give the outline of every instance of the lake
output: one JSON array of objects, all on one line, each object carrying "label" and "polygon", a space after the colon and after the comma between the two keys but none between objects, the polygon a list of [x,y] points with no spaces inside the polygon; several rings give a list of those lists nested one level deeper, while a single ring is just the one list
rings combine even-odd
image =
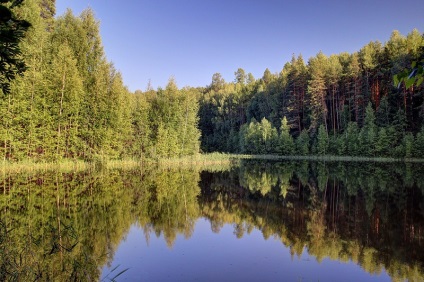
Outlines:
[{"label": "lake", "polygon": [[230,168],[189,169],[151,168],[128,170],[112,170],[2,174],[0,190],[0,281],[268,281],[424,281],[424,170],[422,164],[387,163],[307,162],[273,162],[243,161]]}]

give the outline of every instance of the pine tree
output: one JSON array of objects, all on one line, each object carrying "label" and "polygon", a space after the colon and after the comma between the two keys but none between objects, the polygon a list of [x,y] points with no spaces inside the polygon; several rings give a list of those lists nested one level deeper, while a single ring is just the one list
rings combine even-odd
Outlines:
[{"label": "pine tree", "polygon": [[325,71],[327,64],[327,57],[321,52],[315,57],[310,59],[309,63],[309,67],[310,79],[308,82],[308,93],[310,101],[311,112],[312,128],[317,128],[320,124],[324,124],[324,129],[327,130],[327,115],[328,111],[326,103],[326,94],[325,75]]},{"label": "pine tree", "polygon": [[[371,100],[372,92],[375,91],[375,94],[379,94],[379,91],[373,90],[373,87],[376,82],[376,75],[378,63],[378,60],[382,52],[382,46],[380,42],[376,41],[377,42],[371,42],[364,46],[359,52],[359,59],[361,66],[361,68],[364,74],[362,77],[362,90],[358,102],[358,111],[357,118],[356,122],[361,126],[363,122],[365,115],[365,108]],[[379,103],[377,100],[376,102],[377,106]]]},{"label": "pine tree", "polygon": [[[341,79],[342,67],[339,56],[335,55],[331,55],[328,59],[328,63],[326,71],[326,87],[329,93],[328,96],[329,114],[330,127],[333,133],[337,133],[340,129],[340,125],[341,113],[343,109],[343,106],[340,102],[340,87],[339,83]],[[331,130],[327,127],[328,131]]]},{"label": "pine tree", "polygon": [[424,126],[422,126],[420,131],[417,133],[414,145],[414,150],[413,152],[415,157],[423,158],[424,156]]},{"label": "pine tree", "polygon": [[297,154],[304,156],[309,154],[310,139],[308,134],[306,130],[304,130],[306,129],[302,130],[300,134],[295,141],[296,153]]},{"label": "pine tree", "polygon": [[286,117],[284,117],[281,123],[280,133],[279,140],[279,150],[282,155],[290,155],[294,154],[295,148],[295,146],[293,138],[290,134],[290,128]]},{"label": "pine tree", "polygon": [[366,109],[365,117],[364,121],[364,125],[360,133],[360,148],[361,154],[365,155],[366,156],[374,156],[376,144],[377,128],[375,124],[375,117],[374,112],[370,103],[369,103]]},{"label": "pine tree", "polygon": [[297,136],[301,131],[304,127],[304,120],[306,117],[305,108],[306,104],[305,99],[306,99],[307,83],[307,70],[305,64],[301,55],[299,55],[298,58],[292,57],[291,63],[287,65],[288,70],[287,71],[287,89],[286,89],[288,97],[287,106],[288,114],[288,121],[294,135]]},{"label": "pine tree", "polygon": [[347,129],[345,132],[346,140],[347,154],[351,156],[355,156],[359,154],[360,154],[359,141],[358,139],[359,135],[359,131],[358,126],[356,122],[349,122],[348,125]]},{"label": "pine tree", "polygon": [[363,97],[361,93],[362,84],[361,83],[361,71],[358,53],[353,53],[349,58],[347,64],[345,74],[346,72],[346,85],[345,87],[347,95],[346,100],[347,98],[348,118],[346,124],[350,121],[352,121],[350,117],[354,117],[354,121],[358,121],[361,120],[361,115],[363,103]]},{"label": "pine tree", "polygon": [[403,138],[403,144],[402,144],[404,148],[404,156],[405,158],[409,158],[413,157],[414,147],[414,141],[415,143],[414,136],[411,134],[413,133],[408,132]]},{"label": "pine tree", "polygon": [[244,69],[240,68],[238,68],[238,69],[235,73],[234,71],[235,79],[235,83],[242,85],[242,86],[245,85],[247,77],[245,72]]},{"label": "pine tree", "polygon": [[318,130],[317,142],[317,153],[320,155],[325,155],[329,153],[328,151],[329,147],[329,137],[327,132],[323,124],[321,124]]},{"label": "pine tree", "polygon": [[387,133],[387,132],[386,128],[383,127],[379,129],[378,134],[375,151],[377,155],[382,157],[387,156],[388,156],[391,148],[390,146],[391,142],[390,137]]}]

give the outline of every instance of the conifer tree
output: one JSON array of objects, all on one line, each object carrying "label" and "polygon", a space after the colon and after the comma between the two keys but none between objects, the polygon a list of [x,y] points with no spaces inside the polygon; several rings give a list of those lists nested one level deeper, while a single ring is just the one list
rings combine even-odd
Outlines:
[{"label": "conifer tree", "polygon": [[424,157],[424,126],[422,126],[420,131],[417,133],[415,142],[414,143],[414,150],[413,152],[415,157],[422,158]]},{"label": "conifer tree", "polygon": [[325,75],[325,71],[327,63],[327,57],[321,52],[315,57],[310,59],[309,63],[309,67],[310,79],[308,83],[308,91],[310,102],[311,112],[312,128],[318,128],[319,124],[324,124],[324,129],[327,130],[327,115],[328,111],[326,101],[326,94]]},{"label": "conifer tree", "polygon": [[366,156],[373,156],[375,152],[376,142],[377,128],[375,124],[375,117],[374,112],[370,103],[369,103],[366,109],[364,124],[364,125],[361,130],[360,135],[360,146],[361,154],[365,155]]},{"label": "conifer tree", "polygon": [[358,126],[356,122],[349,122],[348,125],[346,132],[344,133],[346,138],[346,142],[347,154],[351,156],[355,156],[359,154],[360,154],[359,142],[358,137],[359,139],[359,130]]},{"label": "conifer tree", "polygon": [[391,143],[390,136],[389,136],[385,127],[381,127],[378,132],[376,145],[375,150],[376,154],[379,156],[386,156],[390,155],[390,149],[391,149],[390,145]]},{"label": "conifer tree", "polygon": [[308,134],[306,130],[302,130],[300,134],[297,138],[295,142],[296,152],[298,154],[304,156],[309,154],[310,139]]},{"label": "conifer tree", "polygon": [[329,153],[328,151],[329,147],[329,137],[327,132],[323,124],[321,124],[318,130],[317,141],[317,153],[320,155],[325,155]]},{"label": "conifer tree", "polygon": [[282,155],[291,155],[293,154],[295,150],[295,146],[293,138],[290,134],[290,128],[286,117],[284,117],[281,123],[280,133],[279,140],[279,150]]}]

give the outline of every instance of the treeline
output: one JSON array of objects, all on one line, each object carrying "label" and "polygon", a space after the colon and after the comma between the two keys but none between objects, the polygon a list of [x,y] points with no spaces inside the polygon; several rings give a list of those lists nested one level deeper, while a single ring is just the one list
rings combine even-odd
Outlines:
[{"label": "treeline", "polygon": [[84,11],[77,17],[69,10],[62,16],[55,18],[55,0],[25,0],[22,5],[13,8],[13,13],[18,17],[32,23],[20,45],[20,50],[27,69],[22,77],[18,77],[10,83],[10,93],[0,93],[0,159],[11,161],[20,161],[25,159],[42,160],[58,160],[64,158],[76,158],[90,161],[97,158],[152,157],[162,157],[188,155],[199,152],[198,107],[198,91],[189,88],[179,89],[172,78],[165,89],[160,89],[142,94],[132,93],[124,86],[121,75],[105,57],[99,31],[99,23],[90,9]]},{"label": "treeline", "polygon": [[11,81],[8,93],[0,92],[0,157],[5,161],[79,159],[91,161],[101,159],[181,157],[202,152],[219,152],[296,155],[321,154],[369,156],[424,157],[424,117],[423,86],[393,87],[393,76],[424,57],[424,35],[415,29],[405,37],[395,31],[387,43],[371,42],[357,52],[327,56],[320,52],[306,63],[300,55],[285,65],[281,73],[273,74],[267,69],[262,78],[256,79],[241,68],[236,71],[234,82],[225,82],[219,73],[214,74],[210,86],[196,88],[188,87],[179,89],[172,77],[164,89],[130,92],[123,83],[122,76],[106,58],[99,33],[99,24],[90,8],[77,17],[69,10],[62,16],[55,18],[55,0],[27,0],[12,9],[17,17],[32,23],[19,46],[26,69],[24,75]]},{"label": "treeline", "polygon": [[343,53],[336,55],[327,56],[320,52],[305,63],[301,55],[292,58],[279,74],[273,74],[267,69],[259,80],[241,69],[236,70],[234,82],[226,83],[219,73],[213,75],[211,85],[206,88],[200,102],[200,127],[202,134],[202,150],[251,153],[294,154],[326,154],[370,156],[423,157],[424,146],[423,127],[424,110],[422,86],[406,88],[393,86],[393,76],[410,66],[412,62],[421,60],[424,56],[424,37],[418,30],[414,30],[405,37],[395,30],[386,44],[371,42],[353,54]]},{"label": "treeline", "polygon": [[423,128],[415,135],[411,132],[405,131],[406,124],[397,122],[384,126],[377,126],[376,121],[375,114],[370,103],[366,109],[365,119],[362,128],[359,127],[357,122],[349,122],[346,129],[342,132],[329,134],[323,124],[320,125],[316,134],[311,137],[307,130],[302,130],[298,137],[294,138],[290,133],[290,128],[286,119],[284,116],[280,130],[278,130],[264,117],[260,123],[254,119],[248,124],[243,125],[239,133],[239,139],[240,149],[242,153],[253,154],[262,154],[297,155],[303,156],[312,155],[327,155],[350,156],[412,158],[424,158],[424,132]]}]

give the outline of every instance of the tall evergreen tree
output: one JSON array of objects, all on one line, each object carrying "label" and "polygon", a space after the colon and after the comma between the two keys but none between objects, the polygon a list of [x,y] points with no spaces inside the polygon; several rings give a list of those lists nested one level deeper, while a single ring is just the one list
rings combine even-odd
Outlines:
[{"label": "tall evergreen tree", "polygon": [[373,156],[375,152],[377,132],[377,128],[375,124],[375,118],[374,111],[372,108],[371,104],[369,103],[366,109],[365,119],[364,121],[364,125],[361,130],[360,135],[360,146],[361,154],[368,156]]},{"label": "tall evergreen tree", "polygon": [[293,138],[290,134],[290,128],[286,117],[284,117],[281,123],[280,133],[279,138],[279,150],[282,155],[290,155],[294,154],[295,150],[295,146]]},{"label": "tall evergreen tree", "polygon": [[317,56],[310,59],[309,63],[309,67],[310,79],[308,83],[308,92],[310,101],[311,113],[311,121],[312,119],[311,127],[317,129],[320,124],[324,124],[324,129],[327,130],[327,116],[328,110],[326,102],[326,95],[325,72],[327,64],[327,58],[321,51]]},{"label": "tall evergreen tree", "polygon": [[301,55],[299,55],[296,59],[293,55],[289,68],[287,76],[287,84],[288,100],[287,104],[288,116],[288,120],[291,127],[295,136],[297,136],[305,126],[305,121],[306,117],[305,106],[307,106],[305,99],[306,99],[307,83],[307,71],[306,66]]},{"label": "tall evergreen tree", "polygon": [[341,103],[340,92],[340,85],[342,70],[342,66],[338,55],[332,55],[328,58],[328,62],[326,74],[326,81],[328,92],[328,102],[330,115],[329,118],[330,123],[330,127],[334,134],[340,130],[341,115],[343,108],[343,104]]},{"label": "tall evergreen tree", "polygon": [[308,134],[306,130],[302,130],[300,134],[295,141],[295,143],[296,153],[303,156],[308,155],[309,153],[310,139]]},{"label": "tall evergreen tree", "polygon": [[328,151],[329,147],[329,137],[327,132],[323,124],[321,124],[318,130],[317,141],[317,153],[320,155],[325,155],[329,153]]}]

